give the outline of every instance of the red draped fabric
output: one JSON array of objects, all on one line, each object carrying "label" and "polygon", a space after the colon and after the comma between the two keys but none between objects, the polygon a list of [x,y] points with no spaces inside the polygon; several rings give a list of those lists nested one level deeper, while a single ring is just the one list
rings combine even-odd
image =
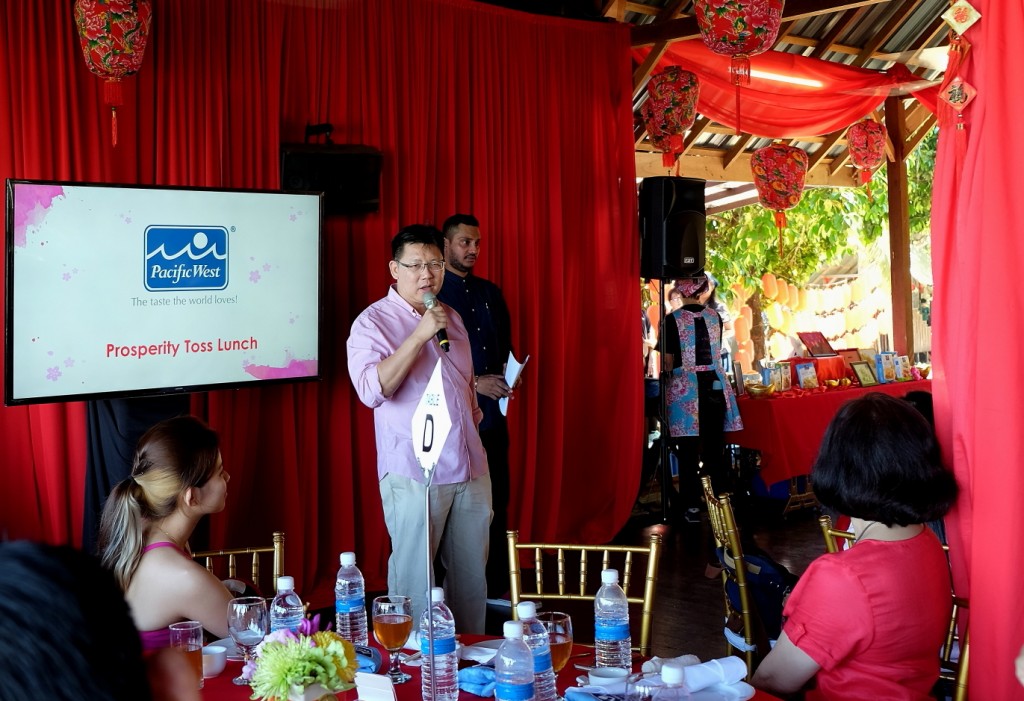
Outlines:
[{"label": "red draped fabric", "polygon": [[[513,486],[511,523],[531,539],[607,541],[627,519],[639,483],[642,386],[628,359],[640,357],[635,312],[640,306],[628,30],[622,26],[534,17],[464,0],[312,0],[300,3],[188,0],[157,2],[146,59],[138,76],[127,81],[126,104],[119,112],[119,146],[112,150],[101,82],[89,74],[79,52],[68,1],[14,0],[0,4],[0,25],[8,29],[0,46],[0,176],[167,185],[277,188],[279,143],[302,140],[305,124],[330,121],[335,142],[372,144],[385,154],[379,214],[326,219],[323,382],[212,393],[194,396],[192,407],[222,434],[225,465],[232,475],[227,510],[211,519],[215,546],[267,540],[272,529],[287,532],[286,563],[306,598],[327,604],[340,550],[355,549],[370,588],[384,589],[388,542],[377,491],[372,413],[357,401],[347,378],[344,343],[352,320],[366,305],[386,294],[389,239],[403,223],[440,222],[453,211],[474,212],[481,220],[486,246],[478,271],[502,286],[509,303],[517,352],[533,356],[510,410]],[[0,534],[79,543],[85,440],[81,403],[0,409]]]},{"label": "red draped fabric", "polygon": [[[1024,220],[1024,200],[1017,191],[1021,149],[1015,146],[1024,100],[1010,50],[1024,35],[1024,16],[1020,4],[988,0],[971,0],[983,18],[964,34],[973,46],[961,76],[978,90],[977,97],[964,113],[968,134],[966,159],[959,178],[954,170],[954,130],[940,131],[932,209],[932,254],[935,297],[933,308],[933,367],[937,426],[946,456],[951,459],[963,493],[948,523],[956,589],[970,597],[970,697],[978,699],[1024,699],[1024,692],[1013,676],[1013,659],[1024,643],[1024,600],[1019,596],[1024,575],[1024,534],[1018,523],[1024,499],[1024,407],[1018,391],[1024,381],[1024,368],[1019,361],[1024,322],[1019,311],[1024,303],[1019,269],[1024,256],[1019,227]],[[997,381],[990,367],[993,358],[1003,366]]]},{"label": "red draped fabric", "polygon": [[[899,63],[884,73],[784,52],[770,51],[750,58],[752,74],[750,85],[741,87],[740,119],[743,132],[771,138],[786,138],[825,134],[842,129],[863,118],[881,105],[893,89],[916,85],[918,79]],[[697,111],[722,125],[737,128],[736,93],[729,74],[731,57],[713,53],[698,39],[672,43],[659,61],[655,72],[674,65],[696,73],[701,83]],[[935,88],[928,88],[914,94],[931,112],[935,110]],[[767,78],[764,74],[810,81],[800,84]],[[649,53],[649,49],[635,49],[634,58],[640,61]]]}]

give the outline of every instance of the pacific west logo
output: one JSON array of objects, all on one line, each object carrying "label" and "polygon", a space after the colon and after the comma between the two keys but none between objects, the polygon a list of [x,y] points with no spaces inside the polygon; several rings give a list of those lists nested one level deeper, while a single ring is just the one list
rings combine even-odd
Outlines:
[{"label": "pacific west logo", "polygon": [[152,291],[181,291],[224,290],[228,283],[228,231],[223,227],[189,227],[149,226],[145,231],[145,265],[144,280],[146,289]]}]

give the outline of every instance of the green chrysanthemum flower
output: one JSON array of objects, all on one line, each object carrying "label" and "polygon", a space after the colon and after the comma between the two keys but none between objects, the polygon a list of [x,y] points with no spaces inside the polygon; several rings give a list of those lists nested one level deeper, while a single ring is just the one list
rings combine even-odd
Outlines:
[{"label": "green chrysanthemum flower", "polygon": [[253,690],[253,699],[287,699],[292,688],[303,689],[317,682],[330,691],[339,691],[351,688],[353,675],[349,672],[345,646],[339,641],[331,639],[326,647],[317,647],[318,640],[302,634],[297,640],[268,642],[263,645],[250,684]]}]

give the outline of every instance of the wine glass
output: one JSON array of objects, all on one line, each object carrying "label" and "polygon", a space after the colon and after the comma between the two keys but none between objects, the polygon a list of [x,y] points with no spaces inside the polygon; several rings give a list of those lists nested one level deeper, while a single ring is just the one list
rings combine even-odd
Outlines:
[{"label": "wine glass", "polygon": [[411,680],[411,676],[401,671],[399,652],[410,635],[412,628],[412,609],[411,600],[406,596],[382,596],[374,598],[372,610],[374,635],[379,643],[388,650],[390,657],[388,676],[395,685]]},{"label": "wine glass", "polygon": [[562,670],[570,658],[573,642],[572,623],[569,615],[561,612],[542,612],[536,617],[545,627],[548,631],[553,672],[557,674]]},{"label": "wine glass", "polygon": [[[269,614],[265,600],[261,597],[242,597],[229,600],[227,612],[227,621],[230,634],[238,647],[242,650],[245,663],[249,664],[254,648],[267,636],[269,625]],[[232,680],[235,685],[245,685],[249,682],[241,674]]]}]

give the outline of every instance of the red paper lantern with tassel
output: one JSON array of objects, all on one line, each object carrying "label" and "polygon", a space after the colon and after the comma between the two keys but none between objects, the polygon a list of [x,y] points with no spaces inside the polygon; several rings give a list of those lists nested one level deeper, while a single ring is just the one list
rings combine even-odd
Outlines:
[{"label": "red paper lantern with tassel", "polygon": [[870,182],[874,170],[882,164],[885,158],[885,130],[883,126],[871,119],[865,119],[850,126],[847,135],[848,146],[851,159],[858,171],[860,185],[866,185],[868,197],[871,198]]},{"label": "red paper lantern with tassel", "polygon": [[652,76],[647,86],[649,97],[640,109],[649,135],[656,148],[663,153],[663,165],[670,167],[676,162],[683,149],[683,137],[686,131],[693,126],[696,115],[696,105],[699,94],[699,81],[695,73],[673,66]]},{"label": "red paper lantern with tassel", "polygon": [[76,0],[74,7],[74,16],[84,57],[89,70],[94,74],[105,79],[104,90],[104,102],[112,110],[112,144],[117,146],[117,108],[123,104],[121,79],[138,72],[143,60],[152,18],[152,8],[149,0]]},{"label": "red paper lantern with tassel", "polygon": [[779,232],[780,258],[783,252],[783,234],[786,224],[785,211],[797,205],[800,200],[808,167],[808,157],[804,151],[796,147],[780,144],[773,144],[757,150],[751,155],[751,165],[754,181],[762,206],[775,211],[775,222]]},{"label": "red paper lantern with tassel", "polygon": [[784,0],[695,0],[694,8],[703,43],[714,53],[733,57],[729,74],[736,89],[736,132],[740,133],[740,86],[750,84],[750,57],[769,51],[776,41],[783,12]]}]

